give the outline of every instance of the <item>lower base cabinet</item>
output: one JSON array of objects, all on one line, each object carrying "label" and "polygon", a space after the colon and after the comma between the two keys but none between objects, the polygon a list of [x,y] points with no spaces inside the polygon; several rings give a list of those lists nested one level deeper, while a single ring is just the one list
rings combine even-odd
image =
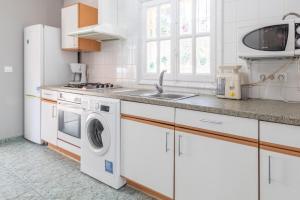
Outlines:
[{"label": "lower base cabinet", "polygon": [[135,182],[135,184],[142,185],[144,192],[161,199],[173,199],[174,167],[174,127],[157,123],[149,122],[141,120],[129,119],[122,119],[121,126],[122,133],[121,134],[121,175],[123,176],[131,182]]},{"label": "lower base cabinet", "polygon": [[176,130],[175,139],[175,193],[175,199],[178,200],[236,200],[258,200],[258,147],[249,146],[245,145],[217,139],[209,137],[209,134],[194,131],[190,132]]},{"label": "lower base cabinet", "polygon": [[260,192],[261,196],[260,200],[293,200],[300,199],[300,153],[296,156],[278,153],[265,150],[261,150],[260,153],[260,182],[261,190]]},{"label": "lower base cabinet", "polygon": [[56,102],[54,102],[46,100],[42,100],[41,111],[41,136],[42,140],[47,142],[53,145],[57,145],[57,132],[58,128],[57,115],[57,107]]}]

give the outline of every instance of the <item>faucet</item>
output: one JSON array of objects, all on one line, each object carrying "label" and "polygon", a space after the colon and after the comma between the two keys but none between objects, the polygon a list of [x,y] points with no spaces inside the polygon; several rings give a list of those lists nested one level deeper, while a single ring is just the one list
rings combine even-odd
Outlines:
[{"label": "faucet", "polygon": [[156,83],[156,88],[158,92],[159,93],[161,93],[159,94],[163,93],[163,84],[164,74],[168,71],[164,70],[160,73],[159,79],[159,83],[157,85]]}]

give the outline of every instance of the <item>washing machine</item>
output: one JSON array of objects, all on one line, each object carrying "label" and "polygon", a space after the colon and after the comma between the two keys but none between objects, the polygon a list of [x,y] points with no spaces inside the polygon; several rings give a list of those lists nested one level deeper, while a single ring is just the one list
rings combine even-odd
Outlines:
[{"label": "washing machine", "polygon": [[81,172],[82,172],[116,189],[121,188],[126,182],[120,175],[120,104],[120,100],[96,97],[83,97],[82,104],[84,110],[82,120],[81,156]]}]

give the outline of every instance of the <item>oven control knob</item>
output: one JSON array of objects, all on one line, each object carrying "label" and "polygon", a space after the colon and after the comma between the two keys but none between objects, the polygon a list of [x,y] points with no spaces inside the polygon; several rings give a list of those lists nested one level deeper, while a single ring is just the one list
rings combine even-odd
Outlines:
[{"label": "oven control knob", "polygon": [[299,34],[300,36],[300,27],[299,25],[296,29],[297,34]]},{"label": "oven control knob", "polygon": [[98,103],[96,103],[94,107],[96,109],[94,110],[99,110],[100,108],[100,104]]}]

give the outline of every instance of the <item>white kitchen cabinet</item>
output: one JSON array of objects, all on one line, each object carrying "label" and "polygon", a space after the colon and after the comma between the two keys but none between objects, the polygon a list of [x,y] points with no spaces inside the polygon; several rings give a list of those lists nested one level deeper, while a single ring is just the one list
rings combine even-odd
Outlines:
[{"label": "white kitchen cabinet", "polygon": [[173,199],[174,151],[174,127],[146,121],[127,118],[122,118],[121,125],[121,175],[129,181],[133,181],[135,184],[142,185],[142,190],[152,194],[158,198],[165,199]]},{"label": "white kitchen cabinet", "polygon": [[70,51],[82,51],[86,52],[93,51],[100,51],[101,45],[99,42],[91,40],[74,37],[67,35],[75,31],[79,28],[98,24],[98,9],[81,3],[77,3],[63,8],[61,16],[62,16],[62,49]]},{"label": "white kitchen cabinet", "polygon": [[53,145],[57,145],[57,135],[58,125],[57,118],[57,107],[56,102],[54,102],[47,100],[43,100],[42,103],[41,113],[42,111],[41,118],[41,139]]},{"label": "white kitchen cabinet", "polygon": [[300,165],[300,153],[298,156],[294,156],[265,150],[260,150],[260,181],[261,191],[260,189],[261,200],[294,200],[299,199],[300,195],[300,171],[299,173]]},{"label": "white kitchen cabinet", "polygon": [[176,109],[175,130],[175,200],[182,200],[193,199],[216,200],[257,200],[259,196],[258,191],[258,121],[250,119],[200,112],[180,109]]},{"label": "white kitchen cabinet", "polygon": [[300,127],[267,122],[260,122],[261,137],[260,146],[261,147],[260,154],[260,200],[294,200],[299,199],[300,193],[300,171],[299,173],[300,165]]},{"label": "white kitchen cabinet", "polygon": [[258,147],[250,146],[229,141],[226,141],[226,138],[221,139],[215,138],[209,133],[203,133],[196,131],[192,131],[176,128],[175,141],[175,167],[175,199],[178,200],[196,199],[215,200],[258,200]]}]

